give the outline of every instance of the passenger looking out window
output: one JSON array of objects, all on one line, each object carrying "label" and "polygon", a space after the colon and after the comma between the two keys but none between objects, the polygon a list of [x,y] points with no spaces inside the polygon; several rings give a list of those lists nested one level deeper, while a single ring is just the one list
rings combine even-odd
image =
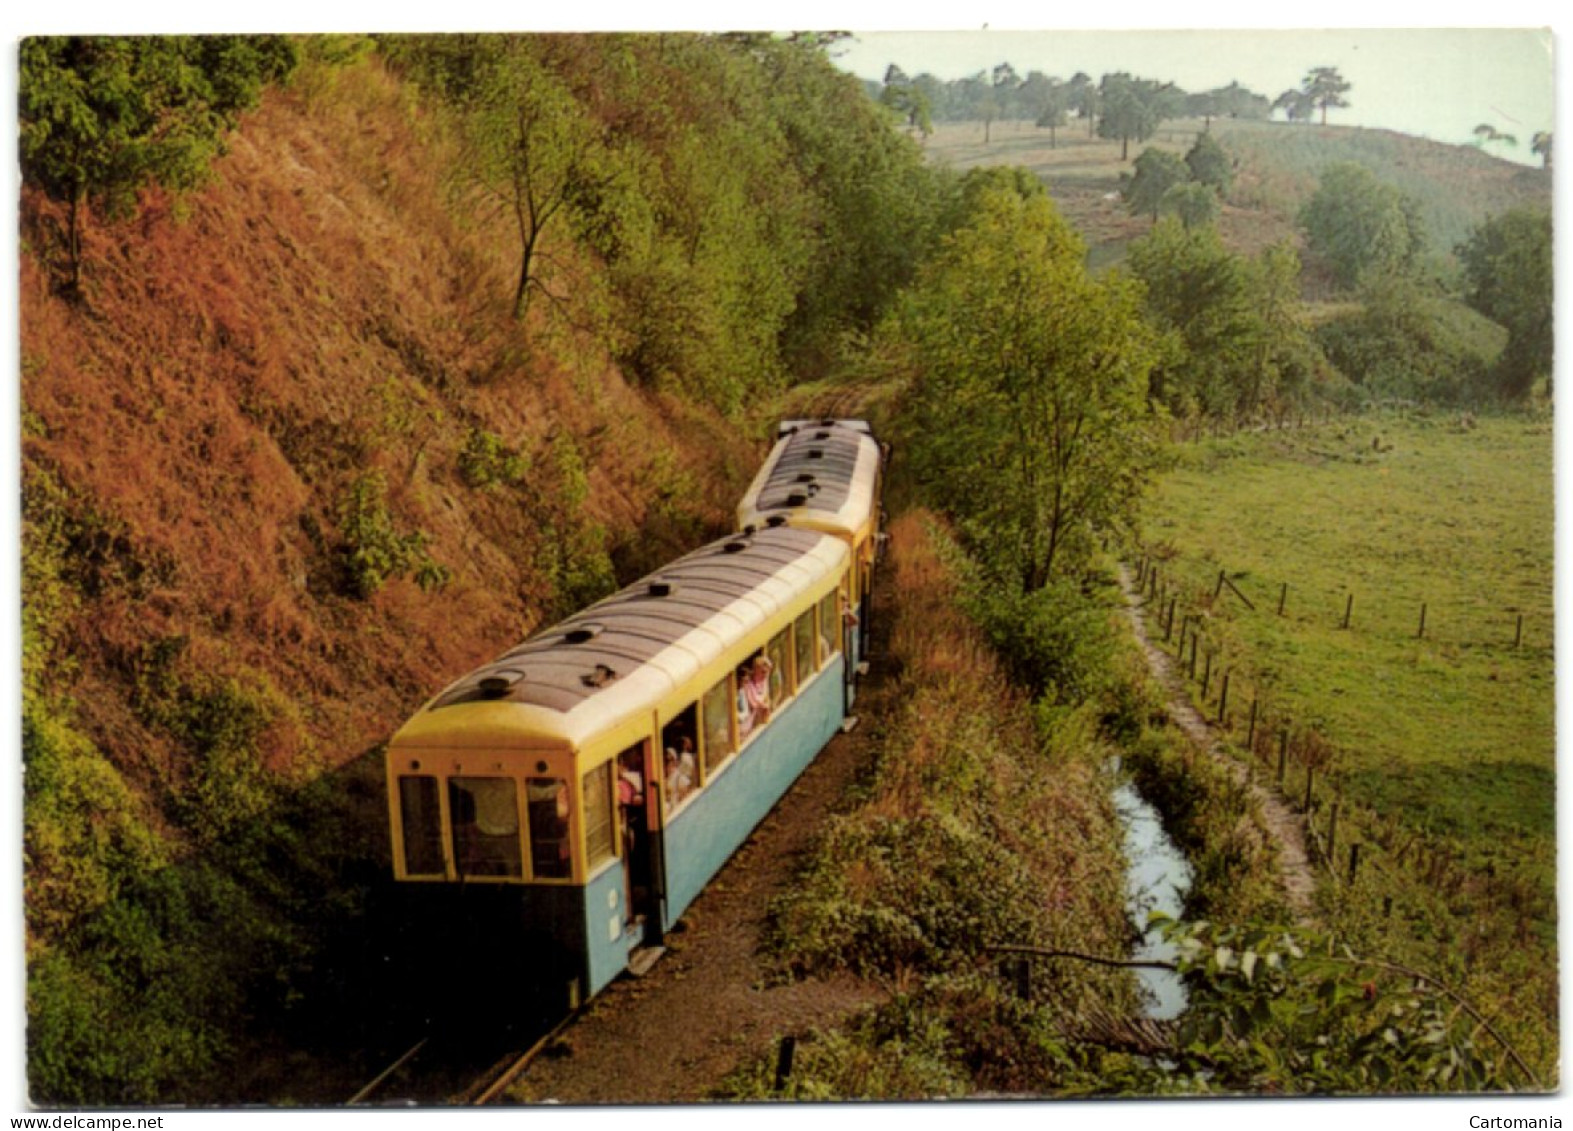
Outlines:
[{"label": "passenger looking out window", "polygon": [[697,719],[697,707],[692,704],[662,730],[663,764],[663,778],[668,806],[675,808],[690,796],[699,783],[696,743]]},{"label": "passenger looking out window", "polygon": [[740,732],[745,736],[766,723],[770,717],[772,701],[771,692],[771,674],[775,665],[761,652],[754,655],[745,665],[740,694]]}]

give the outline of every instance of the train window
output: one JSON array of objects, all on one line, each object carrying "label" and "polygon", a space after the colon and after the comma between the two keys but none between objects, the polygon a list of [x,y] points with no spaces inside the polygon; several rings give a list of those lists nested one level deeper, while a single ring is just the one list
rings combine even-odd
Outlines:
[{"label": "train window", "polygon": [[688,707],[662,730],[663,766],[662,774],[667,806],[671,809],[677,808],[692,794],[699,784],[699,771],[697,763],[698,704]]},{"label": "train window", "polygon": [[445,871],[442,850],[441,820],[438,783],[434,776],[400,776],[399,789],[405,872],[409,875],[442,875]]},{"label": "train window", "polygon": [[766,654],[771,663],[771,670],[769,678],[771,708],[778,710],[795,692],[796,684],[791,667],[791,650],[790,627],[776,635],[767,645]]},{"label": "train window", "polygon": [[612,788],[613,763],[608,762],[585,773],[582,779],[583,807],[586,843],[587,868],[593,869],[614,855]]},{"label": "train window", "polygon": [[523,876],[517,794],[514,780],[508,778],[455,777],[449,779],[449,802],[456,869],[462,876]]},{"label": "train window", "polygon": [[733,721],[736,710],[737,697],[730,674],[708,691],[702,700],[703,740],[702,754],[705,780],[736,750],[733,734]]},{"label": "train window", "polygon": [[811,608],[797,619],[794,630],[796,676],[800,686],[814,672],[817,666],[815,659],[816,652],[815,643],[815,611]]},{"label": "train window", "polygon": [[526,780],[527,808],[532,872],[536,879],[565,879],[571,877],[571,862],[569,832],[570,797],[567,783],[561,779],[532,777]]},{"label": "train window", "polygon": [[824,597],[819,606],[820,636],[820,650],[822,659],[827,658],[840,650],[840,634],[839,611],[837,601],[837,593],[833,590]]}]

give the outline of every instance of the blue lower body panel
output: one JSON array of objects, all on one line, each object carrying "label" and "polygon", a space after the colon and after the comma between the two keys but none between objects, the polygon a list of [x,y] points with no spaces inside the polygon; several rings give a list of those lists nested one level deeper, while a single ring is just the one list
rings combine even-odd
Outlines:
[{"label": "blue lower body panel", "polygon": [[718,773],[689,805],[667,823],[664,840],[666,892],[663,930],[669,929],[841,726],[843,717],[845,660],[839,653],[798,696],[779,711],[751,743]]}]

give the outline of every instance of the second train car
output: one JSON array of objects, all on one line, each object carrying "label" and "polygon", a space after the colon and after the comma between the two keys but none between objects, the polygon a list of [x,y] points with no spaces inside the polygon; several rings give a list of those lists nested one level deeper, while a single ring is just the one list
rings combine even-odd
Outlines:
[{"label": "second train car", "polygon": [[[814,423],[810,435],[835,430],[854,436],[852,460],[815,458],[815,498],[828,502],[848,479],[843,518],[829,529],[812,507],[773,508],[769,485],[742,531],[701,548],[531,639],[455,682],[427,703],[389,742],[385,762],[395,879],[422,888],[449,935],[465,940],[463,968],[452,971],[458,987],[485,969],[492,983],[480,993],[498,1006],[522,993],[546,1010],[576,1006],[625,970],[659,954],[664,935],[838,729],[850,708],[855,669],[864,644],[855,609],[865,603],[878,523],[879,449],[865,428]],[[764,470],[784,473],[783,452],[799,429],[779,440]]]}]

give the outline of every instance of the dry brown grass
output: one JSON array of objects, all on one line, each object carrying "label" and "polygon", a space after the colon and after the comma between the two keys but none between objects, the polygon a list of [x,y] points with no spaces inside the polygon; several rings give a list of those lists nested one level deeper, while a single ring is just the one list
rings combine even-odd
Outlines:
[{"label": "dry brown grass", "polygon": [[[538,621],[543,584],[527,553],[536,540],[522,494],[465,488],[454,460],[472,426],[493,432],[540,464],[554,435],[571,436],[591,467],[587,517],[628,538],[653,506],[658,462],[687,476],[695,491],[674,503],[711,528],[726,526],[759,449],[703,410],[630,389],[591,343],[507,318],[512,253],[506,230],[464,214],[441,179],[449,153],[439,129],[375,63],[365,63],[272,92],[236,133],[211,185],[181,200],[150,191],[134,221],[87,225],[83,296],[69,300],[53,288],[51,237],[60,209],[29,190],[25,195],[20,307],[27,467],[53,470],[82,512],[97,515],[123,534],[121,552],[140,562],[145,582],[95,593],[66,632],[74,668],[59,667],[52,691],[126,700],[129,660],[146,641],[179,635],[211,670],[256,672],[299,708],[303,723],[270,732],[264,757],[276,766],[312,754],[331,767],[384,738],[426,696],[469,667],[512,644]],[[355,474],[381,470],[397,525],[431,535],[430,554],[454,573],[445,591],[424,594],[408,578],[391,582],[365,603],[337,596],[323,580],[325,551],[334,542],[338,499]],[[86,712],[92,738],[127,772],[146,757],[145,736],[113,724],[124,712],[101,707]]]}]

